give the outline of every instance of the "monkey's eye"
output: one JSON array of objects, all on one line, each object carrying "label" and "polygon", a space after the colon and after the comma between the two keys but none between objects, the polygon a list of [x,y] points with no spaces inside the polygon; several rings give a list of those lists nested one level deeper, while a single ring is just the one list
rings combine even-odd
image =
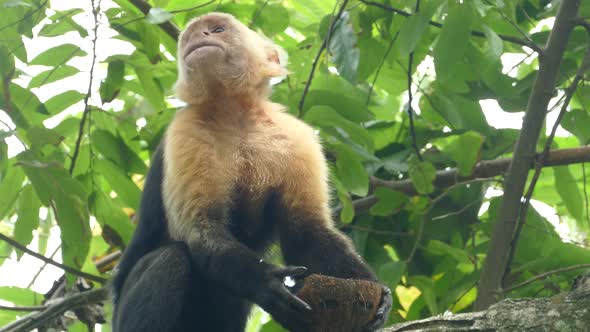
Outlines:
[{"label": "monkey's eye", "polygon": [[214,33],[221,33],[225,31],[225,28],[223,27],[216,27],[212,29],[211,32]]}]

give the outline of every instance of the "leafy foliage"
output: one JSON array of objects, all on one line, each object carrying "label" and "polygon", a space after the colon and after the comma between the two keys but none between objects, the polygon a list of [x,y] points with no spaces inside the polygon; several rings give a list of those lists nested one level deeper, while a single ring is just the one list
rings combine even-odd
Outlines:
[{"label": "leafy foliage", "polygon": [[[179,104],[174,98],[176,40],[161,24],[173,24],[181,28],[192,18],[213,10],[231,13],[254,29],[266,34],[287,51],[291,75],[274,86],[272,99],[287,106],[289,111],[317,128],[330,163],[337,224],[351,236],[358,250],[386,284],[394,289],[394,308],[389,323],[469,309],[476,296],[475,288],[499,204],[485,191],[498,185],[494,182],[483,182],[447,189],[434,182],[438,171],[455,166],[460,176],[469,176],[479,160],[510,157],[517,131],[496,128],[487,122],[494,110],[484,109],[480,100],[496,99],[503,112],[524,112],[539,62],[531,45],[543,46],[550,28],[544,20],[555,16],[555,4],[546,0],[459,1],[451,0],[422,0],[415,14],[416,0],[351,1],[341,17],[333,23],[341,1],[255,0],[212,2],[204,6],[189,0],[150,0],[151,9],[146,16],[128,0],[116,0],[97,9],[100,21],[97,54],[92,53],[93,24],[89,1],[70,3],[73,8],[56,10],[43,0],[0,0],[2,16],[0,46],[0,136],[0,231],[44,254],[50,229],[59,228],[62,263],[87,272],[97,273],[96,258],[123,248],[133,234],[133,215],[137,208],[149,159]],[[590,254],[583,236],[589,229],[586,179],[590,171],[577,164],[544,170],[533,198],[556,209],[562,223],[560,234],[536,209],[531,210],[519,242],[510,279],[514,284],[551,269],[588,262]],[[590,143],[590,87],[582,84],[572,100],[562,127],[573,136],[556,137],[554,147],[572,147]],[[562,95],[578,66],[589,42],[588,34],[576,27],[563,61],[557,95]],[[573,273],[559,274],[506,295],[511,296],[548,296],[566,286]],[[24,306],[38,304],[42,296],[24,288],[1,287],[0,299]],[[249,324],[249,331],[281,331],[280,327],[257,312]],[[410,180],[417,192],[407,194],[391,184],[396,180]],[[21,259],[22,251],[11,256],[14,248],[0,242],[0,258]],[[307,95],[299,110],[313,62],[324,43]],[[0,310],[0,326],[15,319],[18,312]],[[409,94],[413,96],[414,126],[410,126],[407,103]],[[502,65],[508,59],[525,59],[512,68]],[[590,17],[590,6],[584,2],[581,17]],[[96,56],[96,70],[89,76],[90,61]],[[49,47],[40,50],[31,45],[43,42]]]}]

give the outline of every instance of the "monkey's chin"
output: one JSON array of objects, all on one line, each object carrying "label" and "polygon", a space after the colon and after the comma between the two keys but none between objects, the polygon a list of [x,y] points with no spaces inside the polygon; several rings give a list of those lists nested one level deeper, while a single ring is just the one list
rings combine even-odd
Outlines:
[{"label": "monkey's chin", "polygon": [[212,65],[215,63],[220,61],[223,57],[223,53],[221,48],[216,46],[202,46],[192,51],[186,55],[184,59],[185,63],[191,67]]}]

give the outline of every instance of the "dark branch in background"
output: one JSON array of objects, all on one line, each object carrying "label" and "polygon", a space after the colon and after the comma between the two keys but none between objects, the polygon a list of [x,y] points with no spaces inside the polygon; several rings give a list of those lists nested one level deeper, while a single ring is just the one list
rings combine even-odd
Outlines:
[{"label": "dark branch in background", "polygon": [[534,282],[538,280],[544,279],[552,275],[575,270],[584,269],[590,269],[590,263],[588,264],[581,264],[557,269],[545,272],[535,276],[523,282],[508,288],[502,290],[503,293],[507,293],[519,288],[521,288]]},{"label": "dark branch in background", "polygon": [[544,149],[535,165],[535,171],[525,195],[525,199],[520,208],[518,224],[511,243],[505,272],[503,278],[503,285],[511,271],[511,266],[521,232],[526,222],[527,211],[536,185],[540,177],[543,165],[547,157],[558,127],[562,120],[562,119],[566,112],[570,102],[580,82],[583,78],[585,73],[590,67],[590,46],[572,82],[564,92],[565,97],[560,111],[556,119],[551,132],[546,141]]},{"label": "dark branch in background", "polygon": [[483,1],[491,7],[496,9],[495,11],[499,13],[504,19],[506,21],[514,27],[528,42],[528,43],[533,45],[535,44],[534,42],[528,34],[524,31],[522,29],[519,25],[506,15],[503,11],[498,9],[496,5],[495,7],[489,0],[485,0]]},{"label": "dark branch in background", "polygon": [[254,24],[258,18],[261,14],[263,10],[268,4],[269,0],[266,0],[263,4],[259,6],[259,8],[256,12],[248,25],[249,28],[252,28]]},{"label": "dark branch in background", "polygon": [[[507,158],[493,160],[481,161],[476,165],[471,175],[466,177],[460,176],[456,168],[437,172],[434,182],[435,187],[441,189],[449,187],[457,183],[479,178],[488,178],[496,176],[503,175],[509,167],[512,159]],[[590,162],[590,146],[586,146],[577,148],[554,150],[550,151],[547,158],[542,167],[560,166],[579,163]],[[384,187],[401,192],[409,196],[419,195],[418,194],[411,180],[390,181],[371,177],[370,182],[371,188]],[[378,201],[377,197],[373,195],[358,199],[353,201],[353,205],[357,213],[365,212]],[[529,163],[528,168],[533,169],[541,156],[539,152],[534,160]],[[338,208],[335,212],[339,212]]]},{"label": "dark branch in background", "polygon": [[[120,25],[121,26],[135,22],[146,18],[152,8],[152,7],[147,1],[141,0],[130,0],[130,2],[144,14],[144,17],[140,17],[129,21]],[[167,21],[162,23],[158,24],[163,31],[176,41],[180,34],[180,30],[172,21]],[[182,9],[169,11],[169,13],[174,14],[195,10],[206,6],[215,2],[217,0],[211,0],[205,3],[191,7]]]},{"label": "dark branch in background", "polygon": [[0,310],[17,311],[22,311],[26,312],[35,311],[40,311],[46,309],[47,307],[46,305],[38,306],[10,306],[0,305]]},{"label": "dark branch in background", "polygon": [[349,0],[344,0],[337,14],[333,19],[326,35],[316,55],[312,64],[312,67],[301,98],[299,103],[298,112],[299,117],[303,110],[305,99],[307,95],[318,63],[321,56],[323,52],[328,46],[329,40],[336,25],[341,16],[344,11]]},{"label": "dark branch in background", "polygon": [[585,209],[587,221],[589,226],[590,226],[590,217],[589,200],[587,188],[587,182],[586,175],[585,162],[581,164],[582,169],[583,189],[585,204]]},{"label": "dark branch in background", "polygon": [[[407,111],[409,119],[409,126],[411,138],[412,146],[413,147],[417,157],[421,161],[423,161],[420,151],[419,147],[417,146],[417,142],[415,129],[414,122],[414,113],[412,105],[413,100],[412,87],[412,71],[414,55],[414,50],[412,50],[409,55],[407,73],[408,98],[408,102]],[[416,0],[415,11],[413,15],[417,15],[419,11],[420,5],[420,0]]]},{"label": "dark branch in background", "polygon": [[107,288],[100,288],[79,293],[69,297],[64,298],[55,303],[48,306],[44,310],[30,314],[1,328],[0,327],[0,332],[27,332],[40,327],[54,319],[62,315],[67,311],[75,309],[82,306],[102,302],[108,299],[108,295],[109,293]]},{"label": "dark branch in background", "polygon": [[69,170],[69,174],[72,175],[74,170],[79,152],[85,125],[88,114],[91,110],[91,106],[89,104],[89,99],[91,95],[92,91],[93,77],[96,60],[96,47],[97,41],[98,19],[98,15],[100,8],[100,0],[98,1],[98,5],[96,7],[94,0],[91,0],[93,19],[94,17],[94,26],[93,30],[94,34],[92,42],[92,58],[89,76],[89,80],[87,92],[84,98],[84,109],[80,123],[79,127],[78,134]]},{"label": "dark branch in background", "polygon": [[9,115],[13,112],[11,99],[10,88],[10,83],[15,72],[15,71],[14,67],[6,76],[1,79],[4,81],[2,81],[4,93],[4,98],[5,110],[8,115]]},{"label": "dark branch in background", "polygon": [[65,271],[70,273],[87,279],[93,281],[100,283],[106,283],[107,279],[81,271],[66,265],[59,263],[40,254],[29,249],[15,240],[1,233],[0,234],[0,239],[6,242],[12,246],[42,261],[57,267]]},{"label": "dark branch in background", "polygon": [[[176,41],[179,37],[180,31],[176,25],[169,21],[167,21],[160,24],[159,25],[162,30]],[[147,16],[149,12],[152,7],[147,1],[141,0],[130,0],[130,4],[131,3],[140,10],[143,14]]]},{"label": "dark branch in background", "polygon": [[[40,267],[35,275],[31,280],[28,285],[27,288],[31,288],[33,286],[37,279],[41,274],[44,270],[48,264],[47,262],[44,262],[42,266]],[[53,260],[54,257],[61,248],[61,244],[56,247],[56,248],[53,252],[48,258]]]},{"label": "dark branch in background", "polygon": [[475,310],[485,309],[497,301],[497,290],[501,288],[502,278],[504,274],[512,240],[517,224],[517,220],[521,206],[521,200],[529,169],[535,155],[535,149],[545,117],[549,102],[553,94],[562,58],[575,23],[575,18],[580,4],[580,0],[562,1],[556,17],[555,22],[543,54],[539,59],[539,70],[532,90],[529,99],[519,138],[516,144],[511,165],[506,176],[504,194],[500,211],[492,236],[478,285],[478,297],[475,303]]},{"label": "dark branch in background", "polygon": [[[507,42],[527,47],[532,49],[536,52],[540,54],[543,52],[542,48],[535,44],[519,38],[502,34],[498,34],[499,38]],[[384,4],[371,1],[363,0],[359,0],[366,5],[378,7],[384,10],[396,13],[402,16],[407,17],[411,16],[412,14],[403,10],[392,7]],[[471,35],[473,36],[485,38],[486,37],[484,33],[480,31],[471,31]],[[444,24],[430,20],[428,24],[441,29]]]}]

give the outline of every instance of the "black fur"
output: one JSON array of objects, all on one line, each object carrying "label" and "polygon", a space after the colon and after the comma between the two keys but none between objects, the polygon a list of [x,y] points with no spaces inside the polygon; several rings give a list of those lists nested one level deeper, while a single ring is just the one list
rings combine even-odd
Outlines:
[{"label": "black fur", "polygon": [[279,203],[280,192],[269,193],[260,209],[254,211],[241,191],[237,188],[233,205],[205,212],[197,238],[187,242],[172,242],[169,238],[162,194],[163,168],[163,144],[155,152],[145,184],[139,214],[139,223],[134,235],[122,258],[112,285],[114,298],[113,332],[149,332],[196,331],[239,332],[244,330],[251,304],[257,303],[290,331],[308,331],[304,305],[299,303],[283,284],[283,277],[290,276],[298,277],[303,269],[291,266],[282,268],[264,262],[260,258],[271,241],[278,235],[286,264],[306,266],[310,272],[348,278],[376,280],[375,276],[341,236],[325,226],[325,222],[304,211],[290,211]]}]

